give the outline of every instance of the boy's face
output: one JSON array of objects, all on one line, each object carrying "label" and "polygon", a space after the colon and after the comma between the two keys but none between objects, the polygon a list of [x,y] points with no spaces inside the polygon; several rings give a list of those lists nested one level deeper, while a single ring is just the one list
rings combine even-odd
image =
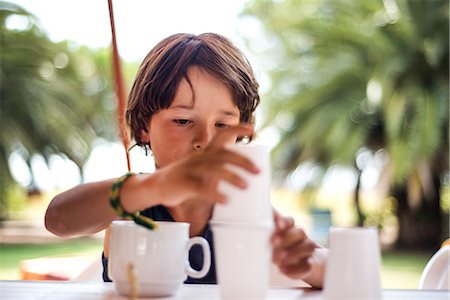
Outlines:
[{"label": "boy's face", "polygon": [[238,107],[234,104],[231,92],[226,85],[205,71],[197,67],[191,67],[188,71],[188,75],[192,88],[185,79],[181,80],[172,103],[170,107],[154,114],[148,124],[146,132],[142,132],[143,142],[150,142],[157,168],[162,167],[183,157],[193,151],[200,151],[207,147],[217,132],[226,127],[239,124],[240,114]]}]

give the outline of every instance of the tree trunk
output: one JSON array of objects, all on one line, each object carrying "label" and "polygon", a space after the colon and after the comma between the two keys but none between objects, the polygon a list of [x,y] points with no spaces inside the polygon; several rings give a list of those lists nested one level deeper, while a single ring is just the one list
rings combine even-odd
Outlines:
[{"label": "tree trunk", "polygon": [[357,176],[357,180],[354,193],[354,199],[355,207],[357,214],[357,224],[358,226],[362,226],[364,225],[365,217],[362,211],[360,203],[360,195],[361,183],[361,179],[362,171],[358,168],[356,166]]},{"label": "tree trunk", "polygon": [[432,199],[423,199],[420,205],[417,209],[413,210],[409,207],[407,196],[407,185],[405,184],[392,189],[392,194],[397,200],[397,206],[396,213],[399,224],[399,235],[396,244],[396,248],[401,249],[428,250],[434,250],[439,246],[442,241],[443,217],[440,207],[440,196],[441,184],[438,176],[434,174],[433,179],[433,183],[436,193]]}]

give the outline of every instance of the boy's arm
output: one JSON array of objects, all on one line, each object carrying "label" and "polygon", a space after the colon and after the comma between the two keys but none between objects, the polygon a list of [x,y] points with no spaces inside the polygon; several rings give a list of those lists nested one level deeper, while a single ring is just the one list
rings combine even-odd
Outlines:
[{"label": "boy's arm", "polygon": [[[193,152],[159,169],[153,174],[141,174],[129,177],[121,188],[120,195],[121,204],[124,210],[130,213],[143,210],[156,205],[176,206],[189,199],[195,198],[215,202],[225,202],[226,198],[217,191],[217,183],[221,180],[225,180],[238,187],[245,188],[246,183],[236,174],[227,169],[227,164],[232,164],[249,172],[258,173],[259,169],[248,159],[224,148],[226,144],[236,140],[238,136],[249,136],[253,134],[253,127],[240,125],[221,130],[206,149],[200,152]],[[61,237],[68,237],[93,234],[107,227],[116,215],[109,202],[109,195],[111,187],[115,179],[79,185],[56,196],[51,202],[46,212],[45,221],[46,226],[49,231]]]},{"label": "boy's arm", "polygon": [[[109,194],[113,183],[116,179],[103,180],[105,181],[82,184],[59,194],[52,199],[47,209],[45,217],[45,226],[51,232],[61,237],[73,237],[94,234],[106,228],[117,217],[116,213],[110,205]],[[129,212],[133,212],[144,209],[151,206],[157,205],[158,199],[157,190],[154,186],[153,181],[155,180],[152,174],[140,174],[142,175],[131,176],[122,187],[120,194],[121,204],[124,209]]]},{"label": "boy's arm", "polygon": [[45,216],[45,225],[47,229],[54,234],[61,237],[72,237],[93,234],[105,228],[115,217],[115,212],[109,205],[108,194],[114,179],[99,182],[83,184],[79,185],[59,194],[53,198],[48,207]]}]

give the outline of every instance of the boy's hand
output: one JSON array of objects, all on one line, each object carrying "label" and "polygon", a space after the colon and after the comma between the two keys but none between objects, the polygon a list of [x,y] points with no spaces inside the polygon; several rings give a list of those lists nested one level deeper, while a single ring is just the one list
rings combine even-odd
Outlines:
[{"label": "boy's hand", "polygon": [[304,279],[312,269],[312,265],[310,259],[317,245],[307,237],[303,229],[295,226],[293,218],[288,217],[284,217],[275,211],[274,214],[275,230],[271,238],[272,248],[273,246],[273,261],[279,268],[282,273],[293,279]]},{"label": "boy's hand", "polygon": [[224,180],[240,188],[245,188],[248,184],[239,176],[226,167],[227,164],[235,165],[249,172],[257,174],[259,170],[251,161],[245,157],[227,149],[225,145],[235,143],[238,137],[253,135],[253,127],[246,125],[240,125],[223,129],[216,135],[207,148],[199,152],[188,155],[183,159],[160,169],[159,173],[162,193],[161,198],[165,200],[165,205],[170,206],[177,205],[185,200],[194,198],[199,199],[203,199],[214,202],[226,202],[225,196],[219,193],[217,189],[220,180]]}]

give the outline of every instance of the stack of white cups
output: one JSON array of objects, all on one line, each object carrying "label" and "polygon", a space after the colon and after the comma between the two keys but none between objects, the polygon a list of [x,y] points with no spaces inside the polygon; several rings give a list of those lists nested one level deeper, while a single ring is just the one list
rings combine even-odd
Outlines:
[{"label": "stack of white cups", "polygon": [[229,146],[229,149],[247,157],[261,170],[256,176],[234,166],[228,166],[248,183],[247,189],[240,189],[224,181],[219,183],[219,191],[228,197],[228,203],[215,205],[211,222],[214,238],[214,246],[217,276],[221,299],[262,299],[266,298],[269,282],[272,250],[271,252],[270,237],[274,228],[273,219],[273,213],[270,201],[271,183],[270,150],[266,145],[251,144],[237,144]]}]

